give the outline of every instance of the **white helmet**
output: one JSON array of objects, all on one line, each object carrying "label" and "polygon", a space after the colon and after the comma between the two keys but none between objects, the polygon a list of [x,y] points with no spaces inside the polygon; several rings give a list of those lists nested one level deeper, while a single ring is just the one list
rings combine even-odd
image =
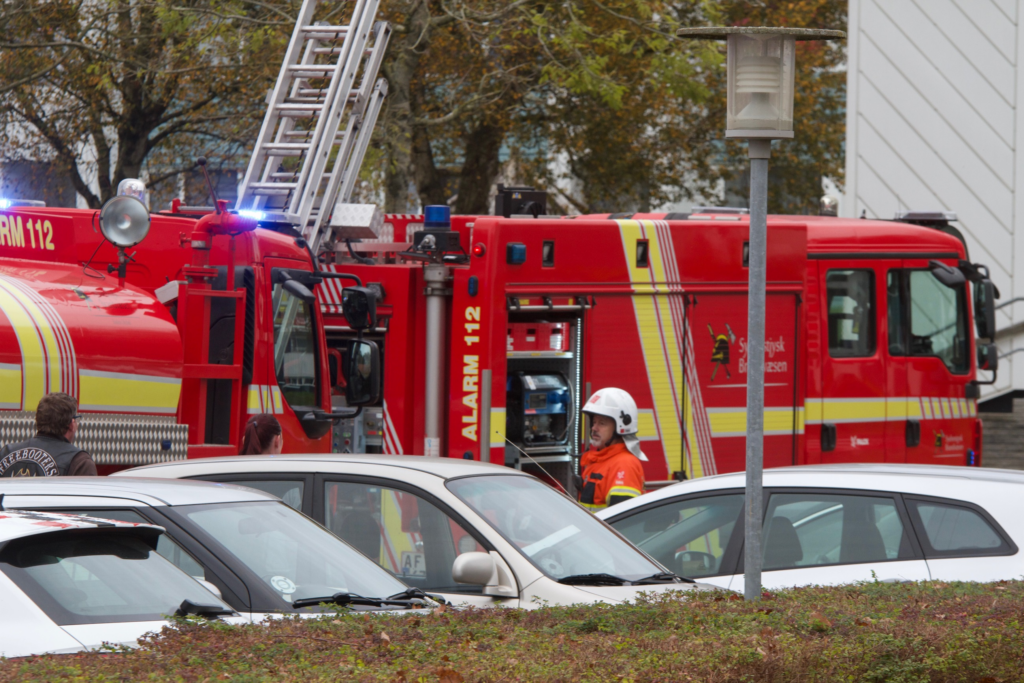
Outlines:
[{"label": "white helmet", "polygon": [[642,461],[648,461],[639,446],[639,439],[636,435],[638,430],[638,410],[635,402],[628,392],[618,388],[606,387],[595,392],[590,398],[582,410],[583,414],[603,415],[615,420],[616,433],[622,437],[628,449]]}]

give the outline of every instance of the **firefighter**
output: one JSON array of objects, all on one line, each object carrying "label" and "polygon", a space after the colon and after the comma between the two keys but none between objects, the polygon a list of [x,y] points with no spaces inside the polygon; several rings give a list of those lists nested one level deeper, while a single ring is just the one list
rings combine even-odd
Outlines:
[{"label": "firefighter", "polygon": [[271,414],[255,414],[248,420],[244,434],[240,455],[281,454],[283,446],[283,439],[282,428],[278,420]]},{"label": "firefighter", "polygon": [[641,452],[637,431],[638,413],[635,402],[626,391],[616,388],[604,388],[593,394],[583,409],[583,413],[589,416],[590,449],[581,458],[582,476],[578,486],[578,498],[581,504],[592,512],[643,494],[644,476],[641,461],[647,461],[647,457]]},{"label": "firefighter", "polygon": [[38,403],[36,414],[37,435],[25,441],[4,446],[0,451],[0,477],[69,476],[97,476],[97,469],[94,460],[88,452],[73,444],[78,427],[77,401],[71,396],[62,392],[53,392],[45,395]]}]

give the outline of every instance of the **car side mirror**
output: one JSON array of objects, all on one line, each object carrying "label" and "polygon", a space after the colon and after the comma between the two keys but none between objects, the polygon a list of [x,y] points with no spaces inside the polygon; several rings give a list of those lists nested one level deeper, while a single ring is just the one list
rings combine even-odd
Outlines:
[{"label": "car side mirror", "polygon": [[377,324],[376,303],[376,293],[368,287],[347,287],[343,291],[342,311],[351,329],[358,331],[375,328]]},{"label": "car side mirror", "polygon": [[214,584],[204,578],[192,576],[199,583],[206,589],[220,599],[223,599],[223,596],[219,588]]},{"label": "car side mirror", "polygon": [[375,342],[362,340],[356,340],[351,343],[349,351],[349,357],[348,370],[346,378],[346,399],[349,406],[359,406],[371,404],[377,402],[380,394],[380,365],[379,350]]},{"label": "car side mirror", "polygon": [[998,350],[995,343],[979,343],[977,346],[978,369],[996,372],[998,367]]},{"label": "car side mirror", "polygon": [[515,582],[510,571],[504,561],[494,552],[489,553],[473,551],[461,554],[455,559],[452,569],[452,579],[457,583],[483,586],[483,594],[498,597],[515,597],[518,593]]},{"label": "car side mirror", "polygon": [[995,313],[995,300],[996,296],[994,283],[986,278],[974,283],[974,315],[978,338],[994,340],[996,330]]}]

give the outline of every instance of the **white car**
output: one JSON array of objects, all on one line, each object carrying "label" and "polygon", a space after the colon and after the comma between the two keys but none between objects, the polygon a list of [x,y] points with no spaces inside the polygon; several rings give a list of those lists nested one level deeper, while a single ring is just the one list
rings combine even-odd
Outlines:
[{"label": "white car", "polygon": [[68,653],[98,648],[107,643],[132,647],[146,633],[157,631],[168,624],[167,615],[200,614],[210,618],[225,617],[237,624],[242,621],[231,607],[155,551],[163,530],[158,526],[130,524],[78,516],[29,511],[16,511],[0,509],[0,657],[17,657],[50,653]]},{"label": "white car", "polygon": [[416,456],[326,455],[244,456],[196,459],[136,468],[117,475],[200,479],[237,484],[269,491],[321,523],[389,571],[414,587],[440,594],[457,605],[538,607],[543,604],[612,603],[634,599],[638,593],[695,589],[693,582],[684,582],[638,550],[574,502],[532,476],[505,467],[464,460]]},{"label": "white car", "polygon": [[[762,584],[768,589],[804,585],[834,585],[873,580],[896,582],[927,580],[997,581],[1024,578],[1024,559],[1018,549],[1024,541],[1024,515],[1020,514],[1024,491],[1024,472],[951,466],[848,464],[775,468],[764,471],[764,557]],[[631,541],[677,573],[737,591],[743,587],[743,518],[745,473],[739,472],[678,483],[603,510],[597,514]]]},{"label": "white car", "polygon": [[5,508],[68,512],[130,522],[157,524],[166,530],[157,543],[156,552],[221,595],[226,603],[255,623],[276,614],[319,614],[321,602],[335,602],[357,611],[416,610],[436,603],[398,580],[324,528],[265,492],[248,488],[193,481],[152,480],[105,477],[40,477],[36,478],[0,478],[0,494]]}]

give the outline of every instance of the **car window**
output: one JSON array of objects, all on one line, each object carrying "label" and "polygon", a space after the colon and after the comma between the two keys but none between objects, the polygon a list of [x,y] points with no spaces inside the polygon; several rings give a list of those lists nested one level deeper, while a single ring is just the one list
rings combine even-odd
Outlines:
[{"label": "car window", "polygon": [[512,475],[465,476],[448,481],[446,486],[526,557],[536,567],[552,579],[561,580],[584,574],[607,573],[628,581],[635,581],[665,571],[575,502],[535,478]]},{"label": "car window", "polygon": [[[321,597],[328,598],[339,592],[348,592],[367,597],[386,597],[406,590],[407,586],[385,572],[312,520],[278,501],[251,502],[181,506],[173,508],[174,514],[183,516],[182,527],[197,526],[274,590],[284,603],[289,605],[296,600]],[[273,609],[286,609],[286,604],[277,603]]]},{"label": "car window", "polygon": [[0,554],[0,569],[57,623],[63,625],[161,620],[174,613],[185,599],[198,604],[210,604],[230,610],[226,604],[191,578],[177,569],[141,539],[124,533],[67,533],[63,534],[42,534],[9,542]]},{"label": "car window", "polygon": [[304,489],[304,480],[271,480],[267,479],[251,480],[236,480],[232,479],[225,482],[235,485],[250,487],[268,493],[277,497],[295,510],[301,511]]},{"label": "car window", "polygon": [[452,579],[452,566],[456,557],[464,552],[482,552],[486,551],[465,528],[432,503],[417,495],[394,488],[361,482],[330,482],[324,482],[325,526],[388,571],[409,584],[425,590],[448,592],[482,592],[482,586],[455,583]]},{"label": "car window", "polygon": [[[156,551],[180,569],[191,576],[206,580],[206,570],[200,563],[165,533],[159,537]],[[90,509],[60,510],[69,514],[77,514],[132,523],[152,524],[153,523],[134,510],[122,509]]]},{"label": "car window", "polygon": [[635,545],[678,574],[690,578],[712,576],[722,573],[721,563],[743,508],[744,494],[733,494],[674,501],[648,508],[619,520],[610,521],[611,525]]},{"label": "car window", "polygon": [[925,557],[1005,554],[1010,549],[998,532],[993,527],[980,513],[967,507],[928,501],[907,499],[908,506],[917,514],[924,531],[925,549]]},{"label": "car window", "polygon": [[895,502],[892,498],[868,496],[817,494],[772,494],[765,519],[763,569],[769,570],[840,564],[878,562],[913,558],[913,553]]}]

